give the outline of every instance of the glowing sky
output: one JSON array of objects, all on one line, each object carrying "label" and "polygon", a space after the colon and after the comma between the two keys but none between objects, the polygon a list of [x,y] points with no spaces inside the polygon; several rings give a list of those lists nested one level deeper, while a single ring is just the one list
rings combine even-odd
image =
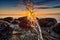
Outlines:
[{"label": "glowing sky", "polygon": [[[6,16],[11,16],[11,15],[14,16],[14,15],[17,15],[18,16],[18,15],[25,15],[27,13],[25,12],[25,5],[22,4],[23,5],[19,4],[19,6],[16,7],[14,7],[19,2],[19,3],[22,3],[23,0],[0,0],[0,16],[5,16],[6,15]],[[42,7],[46,9],[42,9],[42,8],[38,9],[37,8],[35,10],[36,15],[41,15],[41,14],[55,14],[55,15],[60,15],[60,7],[58,7],[58,6],[60,6],[60,0],[34,0],[30,2],[33,2],[36,7]],[[57,8],[53,8],[57,6]],[[26,2],[26,0],[23,1]],[[39,5],[38,5],[39,4]],[[46,8],[45,7],[46,7]],[[48,7],[48,8],[47,7]]]}]

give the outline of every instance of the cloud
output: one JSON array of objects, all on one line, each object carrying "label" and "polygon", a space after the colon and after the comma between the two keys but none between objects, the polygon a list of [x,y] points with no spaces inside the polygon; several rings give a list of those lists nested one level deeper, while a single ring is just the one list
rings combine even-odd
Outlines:
[{"label": "cloud", "polygon": [[46,15],[60,15],[60,13],[50,13],[48,14],[43,14]]},{"label": "cloud", "polygon": [[60,6],[53,6],[55,7],[51,7],[54,8],[60,8]]},{"label": "cloud", "polygon": [[53,6],[51,7],[35,7],[35,9],[47,9],[56,8],[60,8],[60,6]]},{"label": "cloud", "polygon": [[35,9],[48,9],[52,7],[50,7],[35,7]]}]

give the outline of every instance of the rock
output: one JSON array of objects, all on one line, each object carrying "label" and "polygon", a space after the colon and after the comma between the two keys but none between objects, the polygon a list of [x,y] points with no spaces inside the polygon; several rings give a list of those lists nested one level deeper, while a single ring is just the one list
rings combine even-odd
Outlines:
[{"label": "rock", "polygon": [[5,21],[1,21],[0,19],[0,40],[9,40],[12,36],[12,32],[13,30],[10,26],[8,22]]},{"label": "rock", "polygon": [[20,21],[18,19],[14,19],[11,24],[19,24]]},{"label": "rock", "polygon": [[37,19],[39,23],[40,26],[43,27],[50,27],[56,24],[57,22],[57,20],[53,18],[40,18],[42,19]]},{"label": "rock", "polygon": [[23,17],[20,19],[19,17],[20,22],[19,25],[21,28],[32,29],[31,24],[31,22],[26,18],[28,17]]},{"label": "rock", "polygon": [[[27,19],[27,17],[21,17],[17,19],[13,19],[12,17],[11,18],[8,17],[8,18],[6,17],[6,19],[5,18],[3,20],[0,20],[0,40],[4,39],[3,40],[38,40],[38,35],[37,32],[30,26],[31,25],[30,23],[32,23]],[[60,23],[57,23],[56,19],[53,18],[42,18],[42,19],[39,19],[37,18],[38,21],[41,27],[42,33],[43,34],[43,38],[44,40],[59,40],[58,36],[60,32],[59,31],[60,29],[59,29]],[[52,29],[49,28],[52,26]],[[12,33],[14,34],[12,35]],[[56,23],[57,23],[57,24]],[[56,24],[56,25],[55,24]],[[56,33],[56,34],[55,34]],[[58,35],[57,34],[58,34]]]},{"label": "rock", "polygon": [[3,18],[0,18],[0,20],[3,20]]},{"label": "rock", "polygon": [[12,20],[13,22],[13,18],[11,17],[8,17],[4,18],[4,21],[6,21],[10,23],[11,23]]},{"label": "rock", "polygon": [[26,15],[25,17],[19,17],[18,20],[21,21],[25,19],[26,17],[27,19]]},{"label": "rock", "polygon": [[56,23],[52,29],[55,33],[60,34],[60,23],[57,23],[57,25]]},{"label": "rock", "polygon": [[24,17],[17,19],[21,22],[18,24],[20,28],[20,30],[18,29],[20,31],[16,31],[14,35],[13,33],[12,39],[15,40],[38,40],[37,32],[33,29],[31,27],[29,23],[31,22],[28,20],[27,21],[27,17]]},{"label": "rock", "polygon": [[13,35],[12,39],[15,40],[38,40],[38,38],[36,32],[33,30],[31,30],[21,29],[20,34],[19,32]]}]

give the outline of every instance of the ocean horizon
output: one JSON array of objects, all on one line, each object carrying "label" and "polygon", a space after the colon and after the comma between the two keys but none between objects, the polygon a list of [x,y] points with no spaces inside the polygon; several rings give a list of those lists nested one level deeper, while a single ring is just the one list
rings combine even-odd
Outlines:
[{"label": "ocean horizon", "polygon": [[[38,18],[55,18],[59,23],[60,21],[60,15],[41,15],[39,16],[35,16]],[[13,15],[0,15],[0,18],[11,17],[16,18],[23,17],[25,16]]]}]

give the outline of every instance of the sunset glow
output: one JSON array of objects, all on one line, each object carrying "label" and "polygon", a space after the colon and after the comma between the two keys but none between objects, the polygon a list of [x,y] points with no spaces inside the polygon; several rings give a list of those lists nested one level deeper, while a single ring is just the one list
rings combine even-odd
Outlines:
[{"label": "sunset glow", "polygon": [[[5,9],[1,10],[0,8],[0,16],[6,15],[13,16],[13,15],[16,16],[14,15],[19,16],[20,15],[21,16],[25,16],[27,12],[25,11],[27,10],[13,10],[9,9],[11,10]],[[42,9],[38,10],[38,9],[33,12],[37,15],[35,16],[38,16],[42,14],[51,14],[60,13],[60,9]]]}]

